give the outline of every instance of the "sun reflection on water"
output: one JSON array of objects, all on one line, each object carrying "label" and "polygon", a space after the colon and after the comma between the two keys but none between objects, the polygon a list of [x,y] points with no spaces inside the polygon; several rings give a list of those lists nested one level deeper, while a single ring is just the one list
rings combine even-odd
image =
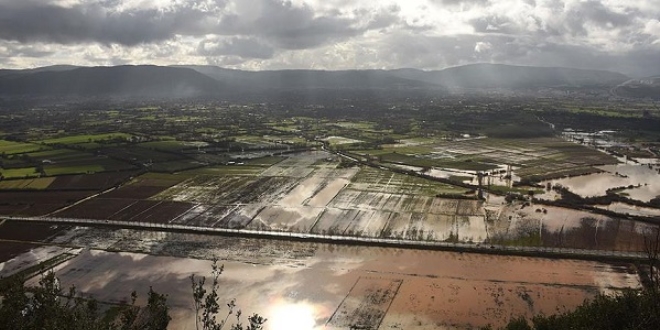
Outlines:
[{"label": "sun reflection on water", "polygon": [[270,312],[270,316],[267,323],[268,329],[273,330],[310,330],[315,328],[314,308],[308,304],[304,303],[292,303],[282,302],[274,306]]}]

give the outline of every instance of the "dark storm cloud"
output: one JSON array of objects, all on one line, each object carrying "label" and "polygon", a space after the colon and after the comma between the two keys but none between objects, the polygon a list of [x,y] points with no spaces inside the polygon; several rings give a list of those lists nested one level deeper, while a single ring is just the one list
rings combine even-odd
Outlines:
[{"label": "dark storm cloud", "polygon": [[25,43],[35,41],[40,41],[67,44],[85,42],[114,43],[126,45],[133,45],[169,39],[176,33],[201,31],[200,22],[204,22],[205,13],[191,8],[179,8],[177,12],[152,9],[140,9],[118,12],[105,7],[115,2],[104,2],[76,5],[68,8],[38,1],[29,0],[25,1],[0,2],[0,39],[13,40]]},{"label": "dark storm cloud", "polygon": [[118,11],[114,9],[120,2],[114,0],[80,4],[69,7],[59,6],[51,3],[32,0],[26,1],[0,1],[0,39],[18,41],[24,43],[39,41],[66,44],[72,44],[84,42],[94,42],[132,46],[139,44],[156,42],[171,39],[176,35],[198,36],[210,34],[217,35],[255,36],[270,40],[272,44],[285,49],[303,49],[317,46],[327,42],[353,37],[371,29],[382,28],[398,21],[396,6],[370,15],[367,13],[349,18],[338,16],[327,16],[319,15],[309,6],[295,6],[289,2],[276,0],[263,0],[253,1],[258,9],[255,15],[244,15],[244,13],[231,13],[225,10],[226,1],[213,1],[210,6],[198,6],[188,4],[166,9],[147,8]]},{"label": "dark storm cloud", "polygon": [[592,1],[582,2],[567,12],[566,19],[567,25],[573,34],[587,35],[587,30],[585,25],[590,24],[594,25],[601,29],[608,29],[625,27],[633,23],[634,19],[642,14],[631,9],[629,13],[624,14],[615,12],[604,5],[600,2],[591,0]]}]

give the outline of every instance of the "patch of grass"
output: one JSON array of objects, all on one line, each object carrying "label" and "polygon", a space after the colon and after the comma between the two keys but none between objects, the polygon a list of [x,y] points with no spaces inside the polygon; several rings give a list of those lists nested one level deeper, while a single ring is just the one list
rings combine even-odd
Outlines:
[{"label": "patch of grass", "polygon": [[451,174],[448,178],[449,180],[457,182],[461,182],[468,181],[472,180],[472,177],[470,176],[452,175]]},{"label": "patch of grass", "polygon": [[46,147],[37,144],[29,143],[11,142],[13,141],[0,140],[0,154],[10,155],[15,154],[27,153],[37,151],[46,148]]},{"label": "patch of grass", "polygon": [[36,177],[40,176],[40,175],[39,171],[38,173],[35,167],[26,167],[24,168],[1,169],[0,170],[0,175],[5,178],[19,178]]},{"label": "patch of grass", "polygon": [[435,196],[439,194],[461,195],[467,193],[468,189],[414,176],[390,172],[369,167],[363,167],[353,178],[352,183],[349,188],[355,190],[365,191],[384,192],[388,191],[405,194],[431,196]]},{"label": "patch of grass", "polygon": [[177,152],[190,147],[185,145],[182,141],[173,141],[169,140],[167,141],[156,141],[141,143],[138,146],[145,148],[165,151],[168,152]]},{"label": "patch of grass", "polygon": [[155,163],[151,165],[150,169],[157,172],[176,172],[202,166],[199,162],[188,160],[181,160],[179,161],[171,161],[167,162]]},{"label": "patch of grass", "polygon": [[509,187],[497,185],[491,185],[488,187],[490,191],[503,194],[508,193],[515,193],[519,194],[526,195],[531,191],[532,191],[534,195],[544,194],[544,190],[542,189],[530,187]]},{"label": "patch of grass", "polygon": [[265,168],[261,166],[241,165],[224,165],[220,166],[206,167],[203,168],[186,171],[183,173],[190,174],[215,175],[222,175],[220,176],[228,175],[251,176],[255,176],[264,171]]},{"label": "patch of grass", "polygon": [[380,159],[385,162],[397,163],[422,167],[434,167],[449,168],[476,171],[485,171],[497,168],[497,166],[492,164],[479,162],[468,159],[461,161],[441,159],[436,159],[411,156],[406,154],[394,153],[380,155]]},{"label": "patch of grass", "polygon": [[434,150],[432,146],[412,145],[383,145],[383,149],[400,154],[415,155],[426,155],[432,153]]},{"label": "patch of grass", "polygon": [[342,128],[353,129],[366,130],[370,130],[374,128],[375,124],[370,122],[338,122],[333,124],[333,125],[338,126]]},{"label": "patch of grass", "polygon": [[48,150],[38,152],[34,152],[26,154],[28,156],[33,159],[42,160],[48,159],[53,160],[57,160],[65,158],[76,157],[72,155],[78,155],[82,154],[88,156],[93,156],[89,154],[82,153],[78,151],[66,149],[54,149]]},{"label": "patch of grass", "polygon": [[514,238],[493,238],[488,240],[488,243],[493,244],[503,245],[510,246],[541,246],[543,242],[541,237],[538,232],[533,232],[535,233],[530,233],[521,235]]},{"label": "patch of grass", "polygon": [[102,172],[105,170],[103,166],[95,164],[79,165],[74,165],[70,166],[57,164],[55,165],[50,165],[44,166],[45,173],[49,176],[71,174],[86,174],[90,173]]},{"label": "patch of grass", "polygon": [[268,157],[263,157],[255,159],[251,159],[243,161],[244,165],[263,166],[271,166],[276,164],[282,161],[288,157],[282,156],[266,156]]},{"label": "patch of grass", "polygon": [[6,180],[0,181],[0,189],[25,189],[42,190],[47,188],[56,179],[53,177],[44,177],[42,178],[35,178],[19,180]]},{"label": "patch of grass", "polygon": [[40,143],[51,144],[78,144],[96,142],[100,142],[113,140],[120,139],[130,139],[132,135],[124,133],[109,133],[105,134],[78,135],[77,135],[54,138],[40,141]]}]

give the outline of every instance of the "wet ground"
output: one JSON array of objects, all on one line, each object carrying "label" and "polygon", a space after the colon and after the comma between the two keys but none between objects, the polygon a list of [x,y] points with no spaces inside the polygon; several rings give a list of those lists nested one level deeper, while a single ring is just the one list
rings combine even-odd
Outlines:
[{"label": "wet ground", "polygon": [[[381,329],[468,329],[489,324],[496,326],[506,323],[512,316],[554,312],[572,308],[598,293],[639,286],[638,278],[631,265],[615,265],[593,262],[383,248],[225,238],[195,235],[92,230],[80,230],[62,239],[73,245],[95,247],[102,241],[113,249],[134,252],[109,252],[101,250],[83,250],[79,256],[60,265],[56,270],[64,286],[75,284],[77,288],[106,302],[118,302],[129,297],[131,291],[137,289],[143,303],[149,286],[160,292],[167,293],[174,318],[171,329],[194,329],[189,275],[206,275],[210,274],[211,258],[217,257],[226,268],[221,278],[220,292],[221,302],[235,299],[244,314],[258,313],[268,318],[267,329],[346,329],[355,325]],[[161,256],[145,254],[139,251],[155,253]]]}]

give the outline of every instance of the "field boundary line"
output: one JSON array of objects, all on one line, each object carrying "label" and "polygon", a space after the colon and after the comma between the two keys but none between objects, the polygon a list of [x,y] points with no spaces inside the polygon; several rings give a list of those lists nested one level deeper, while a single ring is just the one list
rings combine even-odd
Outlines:
[{"label": "field boundary line", "polygon": [[345,301],[350,295],[350,294],[357,285],[359,282],[363,277],[364,276],[359,276],[358,278],[353,285],[349,290],[342,300],[333,313],[326,323],[325,326],[327,326],[332,320]]},{"label": "field boundary line", "polygon": [[381,327],[380,326],[387,315],[391,306],[396,298],[396,296],[397,296],[401,286],[402,286],[404,279],[399,279],[401,280],[394,280],[399,283],[398,284],[394,294],[390,300],[390,302],[384,313],[382,318],[379,321],[377,327],[376,325],[376,329],[378,329]]}]

